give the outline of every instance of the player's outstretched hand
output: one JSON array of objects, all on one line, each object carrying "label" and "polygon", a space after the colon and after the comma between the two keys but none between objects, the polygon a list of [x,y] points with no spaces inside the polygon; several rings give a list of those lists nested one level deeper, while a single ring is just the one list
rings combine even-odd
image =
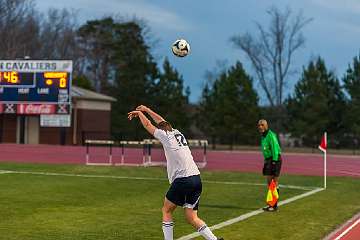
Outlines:
[{"label": "player's outstretched hand", "polygon": [[138,116],[140,112],[141,111],[132,111],[128,113],[128,119],[131,120],[134,118],[138,117]]},{"label": "player's outstretched hand", "polygon": [[148,109],[148,107],[144,105],[139,105],[136,109],[137,111],[141,111],[146,112]]}]

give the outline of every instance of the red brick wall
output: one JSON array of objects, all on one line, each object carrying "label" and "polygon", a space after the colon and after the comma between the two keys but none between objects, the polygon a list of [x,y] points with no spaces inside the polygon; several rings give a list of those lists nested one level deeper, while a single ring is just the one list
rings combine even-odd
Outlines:
[{"label": "red brick wall", "polygon": [[[111,118],[110,111],[92,110],[78,109],[77,120],[77,145],[81,145],[85,139],[110,139]],[[0,114],[0,130],[0,135],[2,132],[2,136],[0,139],[4,143],[16,143],[16,122],[17,114]],[[39,144],[61,144],[61,128],[55,127],[40,127],[39,140]],[[72,114],[72,120],[71,127],[65,129],[65,145],[73,145],[73,123],[74,111]]]},{"label": "red brick wall", "polygon": [[17,120],[17,116],[14,114],[0,114],[0,128],[1,128],[0,132],[2,135],[0,138],[2,143],[16,143],[16,134]]},{"label": "red brick wall", "polygon": [[111,120],[111,116],[110,111],[92,110],[78,109],[78,132],[81,136],[81,140],[80,138],[79,141],[84,141],[82,140],[89,139],[104,140],[110,138]]},{"label": "red brick wall", "polygon": [[[61,128],[57,127],[40,127],[39,142],[41,144],[60,144],[61,142]],[[64,128],[65,130],[65,144],[68,145],[72,145],[72,127],[68,128]]]}]

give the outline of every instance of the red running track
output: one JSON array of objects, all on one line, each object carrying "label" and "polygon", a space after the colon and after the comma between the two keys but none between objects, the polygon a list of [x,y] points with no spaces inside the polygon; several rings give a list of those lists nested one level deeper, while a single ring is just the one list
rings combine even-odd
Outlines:
[{"label": "red running track", "polygon": [[[46,163],[55,164],[85,164],[86,148],[82,146],[68,146],[36,145],[0,144],[0,162]],[[206,169],[213,170],[222,170],[246,172],[261,172],[263,163],[261,153],[257,152],[235,151],[208,151]],[[323,176],[323,158],[322,154],[301,154],[285,153],[283,156],[283,163],[282,172],[287,174]],[[343,176],[360,177],[360,156],[328,155],[328,159],[327,163],[328,169],[328,176]],[[143,160],[143,149],[124,148],[125,163],[136,163],[141,164]],[[95,162],[104,162],[108,161],[109,148],[103,147],[92,147],[90,150],[90,161]],[[360,224],[357,224],[354,228],[341,238],[341,240],[360,240]],[[151,155],[153,161],[164,161],[165,159],[162,149],[153,149]],[[117,163],[121,162],[122,149],[118,147],[113,148],[113,161]],[[348,223],[334,234],[329,240],[333,240],[343,232],[352,223]],[[192,150],[195,160],[202,159],[203,155],[201,149],[193,150]]]},{"label": "red running track", "polygon": [[[66,164],[85,164],[86,147],[81,146],[65,146],[43,145],[28,145],[6,144],[0,144],[0,161],[5,162],[43,163]],[[207,164],[206,169],[213,170],[222,170],[248,172],[261,172],[263,163],[262,157],[260,152],[233,151],[208,151],[207,156]],[[323,176],[323,159],[322,154],[303,154],[285,153],[283,156],[283,163],[282,172],[287,174]],[[328,155],[327,166],[328,164],[328,176],[345,176],[360,177],[360,156]],[[92,147],[90,150],[90,161],[95,162],[103,162],[108,161],[109,148],[103,147]],[[143,160],[143,149],[125,148],[125,163],[137,163],[141,164]],[[164,161],[165,159],[162,149],[152,149],[152,161]],[[113,161],[117,163],[121,162],[121,148],[115,147],[113,150]],[[202,159],[202,150],[198,149],[192,151],[195,159]]]},{"label": "red running track", "polygon": [[360,213],[354,216],[354,217],[332,233],[327,237],[323,240],[359,240],[360,238]]}]

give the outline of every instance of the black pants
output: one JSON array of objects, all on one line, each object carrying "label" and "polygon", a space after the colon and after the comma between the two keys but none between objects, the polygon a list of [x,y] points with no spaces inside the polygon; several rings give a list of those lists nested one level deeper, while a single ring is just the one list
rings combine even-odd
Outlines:
[{"label": "black pants", "polygon": [[281,171],[282,161],[280,157],[278,161],[268,160],[270,161],[265,161],[263,168],[263,175],[266,176],[272,176],[279,177]]},{"label": "black pants", "polygon": [[169,189],[166,195],[166,198],[173,203],[180,206],[187,208],[191,208],[197,211],[199,206],[199,201],[202,190],[202,184],[201,180],[200,175],[191,176],[182,178],[178,178],[174,180]]}]

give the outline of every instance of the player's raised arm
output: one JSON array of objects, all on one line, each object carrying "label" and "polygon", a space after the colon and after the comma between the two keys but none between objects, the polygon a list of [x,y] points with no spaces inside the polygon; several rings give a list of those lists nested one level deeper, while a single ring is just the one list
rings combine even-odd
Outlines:
[{"label": "player's raised arm", "polygon": [[141,105],[137,107],[136,110],[139,111],[145,112],[149,114],[150,116],[156,123],[157,124],[161,122],[165,121],[163,117],[162,117],[158,114],[152,110],[148,107],[144,105]]},{"label": "player's raised arm", "polygon": [[140,111],[132,111],[128,113],[128,119],[131,120],[136,117],[140,117],[139,118],[143,126],[150,134],[154,135],[156,128],[146,116]]}]

